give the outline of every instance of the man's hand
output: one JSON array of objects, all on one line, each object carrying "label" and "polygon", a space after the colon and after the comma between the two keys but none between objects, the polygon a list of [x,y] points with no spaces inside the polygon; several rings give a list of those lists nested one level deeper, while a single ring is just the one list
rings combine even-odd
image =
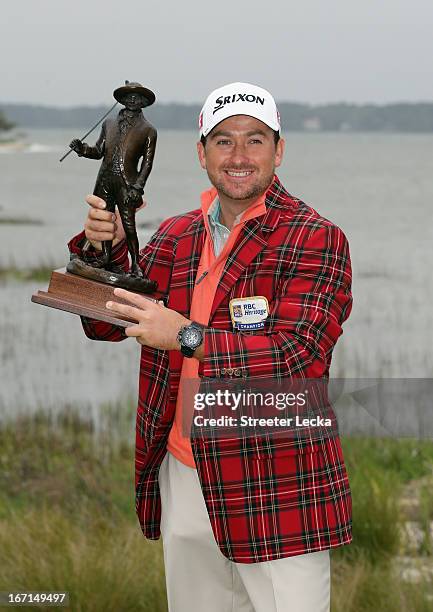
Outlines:
[{"label": "man's hand", "polygon": [[[113,247],[125,238],[125,233],[118,210],[115,213],[105,210],[106,204],[104,200],[94,195],[88,195],[86,201],[90,207],[84,228],[86,237],[95,249],[102,250],[102,241],[112,241]],[[138,210],[146,206],[146,202],[142,201],[142,203]]]},{"label": "man's hand", "polygon": [[138,324],[125,329],[125,335],[136,338],[137,342],[143,345],[164,350],[179,350],[180,346],[177,340],[177,336],[181,326],[186,325],[191,323],[191,321],[175,311],[167,308],[159,303],[155,303],[142,296],[117,287],[113,293],[119,297],[126,300],[133,305],[130,306],[111,301],[106,303],[107,309],[120,314],[125,315],[136,320]]}]

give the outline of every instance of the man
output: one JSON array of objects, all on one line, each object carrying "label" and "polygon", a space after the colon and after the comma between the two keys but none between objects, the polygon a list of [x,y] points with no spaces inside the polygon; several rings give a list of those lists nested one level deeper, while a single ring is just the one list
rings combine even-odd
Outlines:
[{"label": "man", "polygon": [[[183,435],[182,416],[188,408],[181,388],[191,379],[282,381],[292,378],[327,378],[333,349],[351,309],[351,272],[348,245],[343,231],[285,190],[274,173],[281,162],[284,150],[278,111],[270,92],[246,83],[232,83],[212,92],[204,104],[199,121],[201,139],[197,146],[200,164],[207,172],[213,187],[202,195],[201,209],[165,220],[141,253],[140,264],[146,276],[159,281],[159,295],[168,299],[167,307],[117,288],[115,294],[129,300],[130,306],[109,302],[107,308],[135,317],[137,324],[123,331],[103,322],[83,320],[85,332],[91,338],[115,341],[134,336],[142,347],[136,445],[136,509],[145,536],[156,540],[162,532],[169,607],[174,612],[193,611],[320,612],[329,610],[330,590],[329,549],[351,542],[351,504],[350,491],[338,436],[294,443],[254,437],[209,440]],[[86,235],[97,251],[101,241],[110,235],[116,245],[114,250],[116,262],[127,265],[123,234],[99,199],[89,195],[90,210],[84,232],[70,242],[71,251],[77,253]],[[239,311],[260,299],[265,306],[256,330],[238,328]]]},{"label": "man", "polygon": [[[126,107],[118,113],[115,119],[109,118],[104,121],[98,141],[93,147],[75,138],[69,145],[80,157],[103,160],[95,185],[94,194],[106,201],[106,210],[114,213],[117,204],[121,219],[129,252],[131,256],[131,275],[139,277],[143,276],[139,263],[139,246],[135,223],[136,208],[141,205],[144,187],[151,171],[156,146],[157,134],[152,125],[144,118],[141,109],[150,105],[155,101],[154,93],[139,83],[126,81],[124,86],[117,88],[113,93],[115,99]],[[114,269],[111,262],[112,240],[103,238],[102,243],[102,256],[95,264],[110,270]]]}]

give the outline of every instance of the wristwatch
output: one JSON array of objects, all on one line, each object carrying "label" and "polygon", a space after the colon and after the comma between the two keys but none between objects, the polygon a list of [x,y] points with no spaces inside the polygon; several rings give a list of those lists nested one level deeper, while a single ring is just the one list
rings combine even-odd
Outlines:
[{"label": "wristwatch", "polygon": [[195,350],[203,343],[204,328],[205,326],[193,321],[191,324],[183,326],[180,329],[177,336],[177,340],[180,345],[180,350],[185,357],[193,357]]}]

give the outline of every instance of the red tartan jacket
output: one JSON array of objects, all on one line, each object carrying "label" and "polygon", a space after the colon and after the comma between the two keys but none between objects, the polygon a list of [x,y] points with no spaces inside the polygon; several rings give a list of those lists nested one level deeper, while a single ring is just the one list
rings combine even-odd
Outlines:
[{"label": "red tartan jacket", "polygon": [[[246,222],[235,247],[228,257],[214,300],[204,344],[204,359],[200,364],[198,375],[215,379],[244,378],[283,380],[288,377],[327,378],[334,346],[351,311],[351,269],[348,242],[342,230],[300,200],[289,195],[276,176],[266,195],[267,214]],[[261,562],[340,546],[351,542],[351,496],[339,436],[298,444],[258,439],[211,440],[192,438],[192,448],[215,540],[227,559],[242,563]],[[145,538],[159,539],[161,507],[158,480],[159,469],[166,452],[166,443],[173,420],[183,357],[179,351],[164,351],[142,346],[136,424],[136,510]],[[146,276],[158,282],[159,294],[167,298],[169,307],[188,317],[193,289],[205,235],[202,213],[200,209],[165,220],[141,252],[140,264]],[[234,297],[267,296],[270,311],[264,332],[256,333],[233,332],[228,303]],[[119,341],[125,337],[121,329],[106,323],[82,318],[85,333],[91,339]],[[129,267],[126,246],[121,242],[113,251],[116,262]],[[81,254],[82,233],[69,242],[71,252]]]}]

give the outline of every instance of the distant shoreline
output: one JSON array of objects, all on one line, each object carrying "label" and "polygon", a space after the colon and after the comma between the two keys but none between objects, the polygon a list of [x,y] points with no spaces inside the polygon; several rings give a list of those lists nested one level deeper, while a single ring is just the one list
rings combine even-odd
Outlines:
[{"label": "distant shoreline", "polygon": [[[279,102],[283,131],[316,132],[388,132],[433,133],[433,102],[413,103],[397,103],[382,105],[367,104],[363,105],[345,104],[312,105],[289,102]],[[88,107],[81,106],[68,108],[51,107],[39,105],[0,103],[0,109],[8,120],[14,122],[17,128],[66,129],[87,128],[96,122],[107,110],[106,106]],[[166,104],[160,103],[145,110],[145,115],[158,129],[183,130],[196,130],[197,120],[201,107],[197,104]]]}]

